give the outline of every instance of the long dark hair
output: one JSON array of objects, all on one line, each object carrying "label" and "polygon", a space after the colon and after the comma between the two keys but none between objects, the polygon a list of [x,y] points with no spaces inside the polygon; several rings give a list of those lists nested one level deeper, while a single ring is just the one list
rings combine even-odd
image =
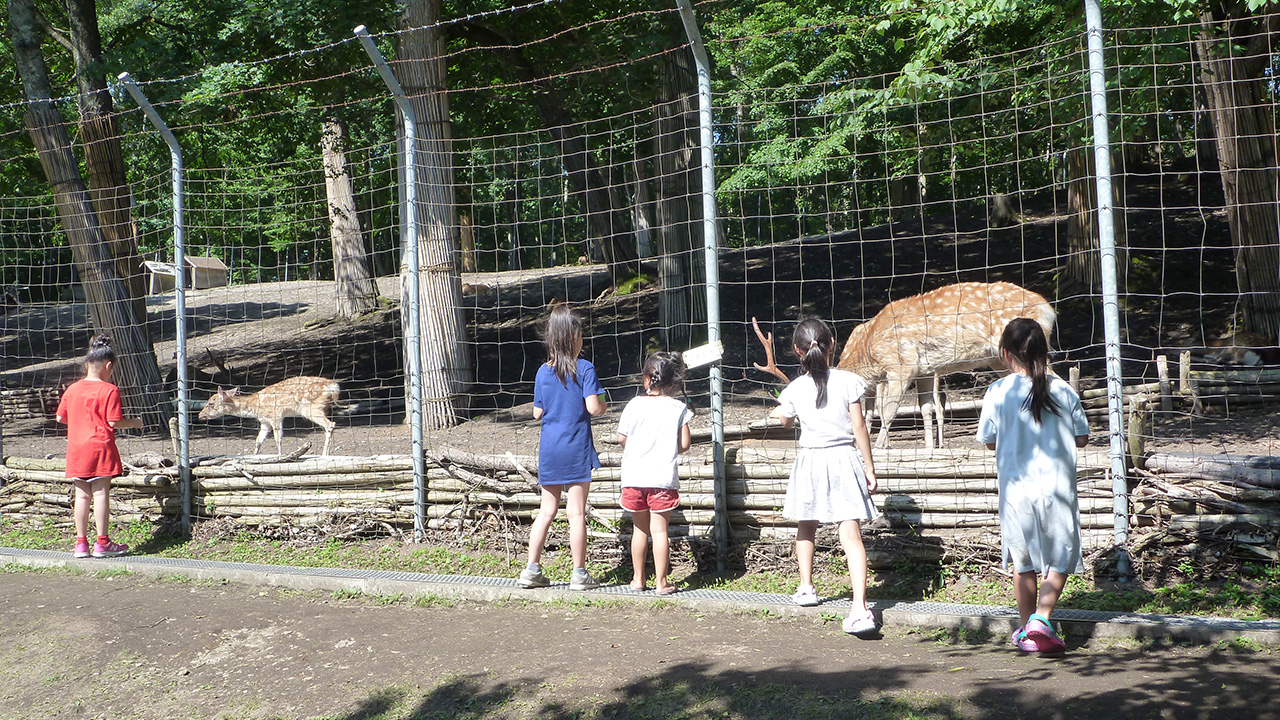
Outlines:
[{"label": "long dark hair", "polygon": [[802,369],[812,378],[817,388],[816,408],[823,408],[827,401],[827,387],[830,369],[829,361],[830,353],[834,343],[834,335],[830,327],[821,318],[809,317],[798,323],[793,334],[793,343],[796,353],[800,360]]},{"label": "long dark hair", "polygon": [[92,364],[101,365],[109,362],[114,362],[116,358],[114,351],[111,346],[111,337],[105,334],[99,334],[92,337],[89,343],[89,351],[85,358],[85,364]]},{"label": "long dark hair", "polygon": [[577,357],[575,350],[576,341],[582,336],[582,321],[562,302],[553,308],[548,319],[545,336],[549,359],[558,379],[566,386],[569,378],[576,379]]},{"label": "long dark hair", "polygon": [[648,356],[643,366],[642,375],[650,380],[649,389],[665,395],[674,395],[678,393],[684,378],[685,366],[679,355],[668,352],[657,352]]},{"label": "long dark hair", "polygon": [[1014,360],[1027,371],[1032,383],[1032,389],[1024,404],[1038,424],[1041,423],[1043,412],[1047,410],[1056,415],[1061,415],[1061,409],[1050,393],[1050,380],[1048,376],[1049,347],[1046,336],[1041,326],[1034,320],[1026,318],[1016,318],[1008,323],[1001,336],[1000,349],[1008,351]]}]

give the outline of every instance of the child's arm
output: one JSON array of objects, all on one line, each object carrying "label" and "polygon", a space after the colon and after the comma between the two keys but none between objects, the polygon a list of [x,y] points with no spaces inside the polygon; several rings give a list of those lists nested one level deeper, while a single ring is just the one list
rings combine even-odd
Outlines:
[{"label": "child's arm", "polygon": [[[1076,444],[1077,448],[1084,448],[1087,446],[1089,435],[1081,435],[1076,437]],[[994,450],[994,445],[989,446]]]},{"label": "child's arm", "polygon": [[795,424],[796,418],[786,415],[781,405],[770,413],[769,417],[780,420],[783,427],[786,428],[792,428]]},{"label": "child's arm", "polygon": [[869,492],[875,492],[878,486],[878,481],[876,477],[869,436],[860,401],[856,401],[849,404],[849,411],[853,427],[855,442],[863,458]]},{"label": "child's arm", "polygon": [[109,421],[109,423],[113,429],[143,429],[143,422],[141,418],[122,418],[121,420]]},{"label": "child's arm", "polygon": [[542,419],[543,415],[543,408],[534,405],[533,412],[533,420],[538,421]]},{"label": "child's arm", "polygon": [[607,404],[604,399],[605,395],[603,393],[596,395],[590,395],[585,398],[586,408],[588,412],[591,416],[598,416],[605,413],[608,408]]},{"label": "child's arm", "polygon": [[618,444],[625,448],[627,440],[627,435],[618,432],[617,437]]},{"label": "child's arm", "polygon": [[687,423],[681,426],[679,441],[679,452],[683,453],[689,450],[692,444],[691,431],[689,426]]}]

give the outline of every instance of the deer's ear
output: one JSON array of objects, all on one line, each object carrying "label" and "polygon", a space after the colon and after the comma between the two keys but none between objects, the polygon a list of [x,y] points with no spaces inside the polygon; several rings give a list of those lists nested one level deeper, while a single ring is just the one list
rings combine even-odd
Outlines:
[{"label": "deer's ear", "polygon": [[225,396],[225,392],[221,386],[218,386],[217,392],[217,396],[221,397]]},{"label": "deer's ear", "polygon": [[240,392],[238,387],[230,389],[227,394],[230,396],[237,396],[241,393]]}]

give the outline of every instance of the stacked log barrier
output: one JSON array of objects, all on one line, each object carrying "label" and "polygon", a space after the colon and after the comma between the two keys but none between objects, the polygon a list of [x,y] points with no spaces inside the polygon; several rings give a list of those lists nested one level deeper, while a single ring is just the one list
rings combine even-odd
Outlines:
[{"label": "stacked log barrier", "polygon": [[1184,453],[1152,453],[1138,470],[1139,482],[1133,493],[1134,525],[1141,534],[1134,544],[1134,556],[1150,550],[1165,556],[1192,556],[1201,560],[1210,559],[1280,562],[1280,457]]},{"label": "stacked log barrier", "polygon": [[[194,520],[223,519],[246,528],[334,526],[358,522],[402,533],[413,529],[414,495],[411,459],[406,454],[366,458],[310,457],[291,462],[254,462],[249,458],[202,458],[192,468]],[[873,497],[885,515],[867,530],[901,539],[893,553],[871,550],[872,566],[891,564],[904,553],[920,559],[941,559],[949,543],[963,539],[999,548],[994,454],[977,445],[966,448],[875,450],[880,487]],[[426,484],[428,525],[433,528],[460,528],[493,515],[525,523],[536,515],[541,498],[529,468],[537,468],[535,457],[478,456],[450,448],[430,452]],[[770,447],[749,441],[726,449],[726,466],[729,522],[735,541],[794,539],[796,525],[781,514],[795,447]],[[6,458],[4,464],[5,486],[0,489],[0,516],[11,521],[70,523],[70,495],[62,460]],[[175,519],[180,512],[176,468],[134,469],[113,481],[113,518],[118,521]],[[672,536],[690,539],[714,536],[715,491],[709,450],[697,447],[680,460],[681,507],[672,513]],[[1109,461],[1104,450],[1085,449],[1079,459],[1081,519],[1088,547],[1107,543],[1112,525]],[[625,542],[630,537],[626,514],[618,508],[621,453],[604,452],[588,497],[593,536]]]}]

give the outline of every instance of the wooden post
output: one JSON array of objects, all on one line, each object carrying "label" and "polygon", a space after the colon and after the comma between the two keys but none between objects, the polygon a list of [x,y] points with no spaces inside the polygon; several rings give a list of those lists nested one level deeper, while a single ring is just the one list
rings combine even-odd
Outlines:
[{"label": "wooden post", "polygon": [[1069,368],[1069,373],[1068,382],[1074,391],[1079,395],[1081,391],[1080,386],[1080,369],[1078,365],[1074,365]]},{"label": "wooden post", "polygon": [[1126,440],[1129,467],[1141,466],[1145,455],[1145,439],[1149,431],[1148,397],[1143,392],[1130,396]]},{"label": "wooden post", "polygon": [[1162,412],[1168,413],[1172,411],[1171,383],[1169,374],[1168,359],[1166,355],[1161,354],[1156,357],[1156,364],[1159,381],[1160,402]]}]

